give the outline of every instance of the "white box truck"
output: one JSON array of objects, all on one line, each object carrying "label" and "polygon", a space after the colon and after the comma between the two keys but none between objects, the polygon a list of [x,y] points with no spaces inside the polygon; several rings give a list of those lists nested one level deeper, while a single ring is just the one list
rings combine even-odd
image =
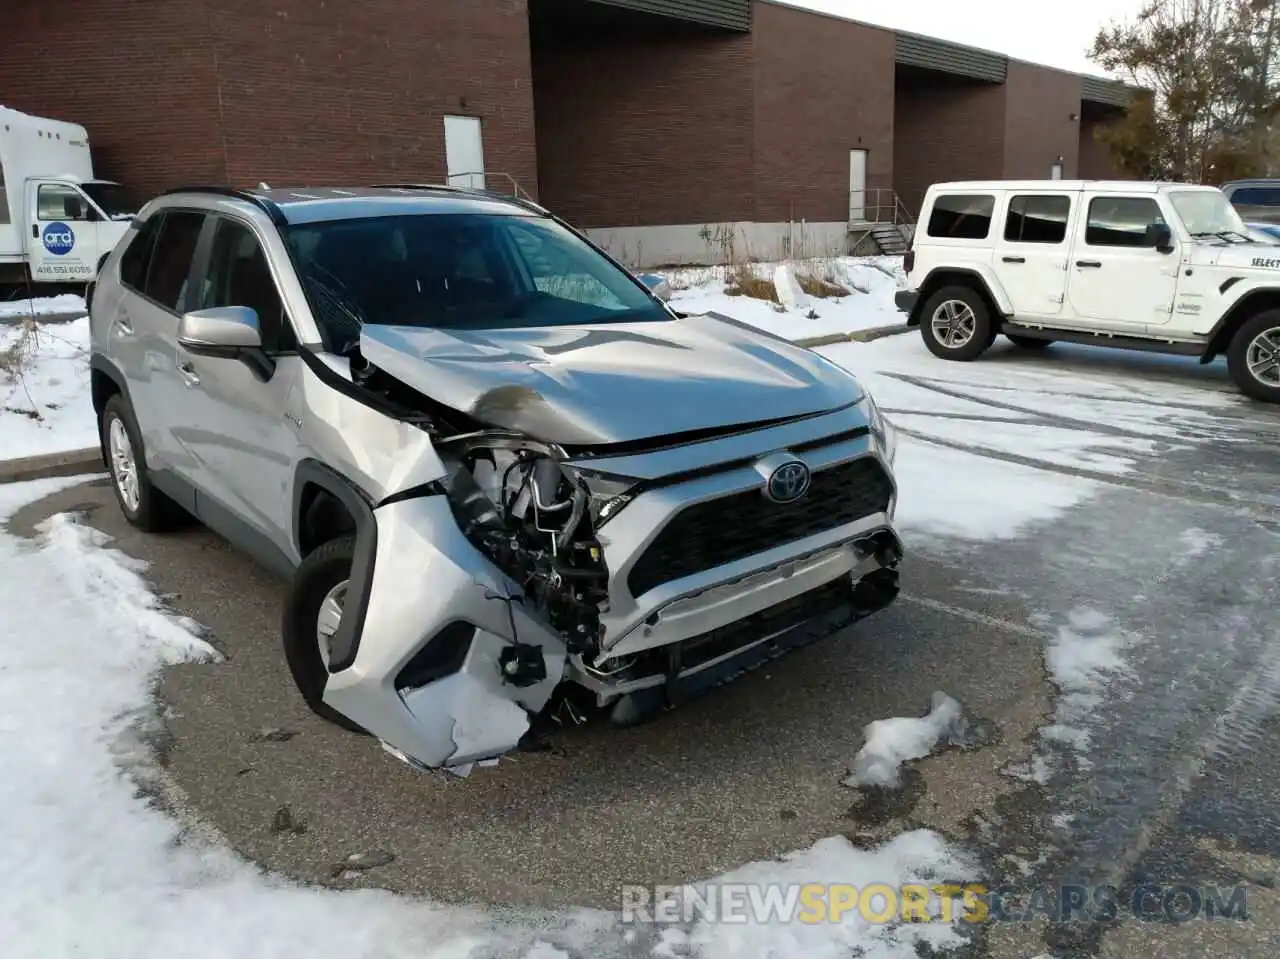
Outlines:
[{"label": "white box truck", "polygon": [[82,288],[95,279],[100,264],[127,230],[140,204],[122,184],[95,179],[86,129],[77,124],[35,117],[0,106],[0,299],[17,294],[48,295],[70,287]]}]

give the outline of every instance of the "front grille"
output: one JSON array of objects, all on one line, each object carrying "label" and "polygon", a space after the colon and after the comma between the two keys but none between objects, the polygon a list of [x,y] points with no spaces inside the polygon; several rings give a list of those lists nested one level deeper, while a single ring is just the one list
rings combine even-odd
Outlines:
[{"label": "front grille", "polygon": [[780,504],[767,499],[758,488],[690,506],[674,515],[631,569],[627,585],[635,597],[664,583],[720,566],[887,510],[892,496],[892,481],[878,461],[868,456],[815,472],[807,495],[794,503]]}]

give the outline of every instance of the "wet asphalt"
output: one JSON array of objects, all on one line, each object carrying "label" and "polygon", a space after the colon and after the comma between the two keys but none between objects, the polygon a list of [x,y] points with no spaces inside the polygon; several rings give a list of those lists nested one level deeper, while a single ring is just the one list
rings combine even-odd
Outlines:
[{"label": "wet asphalt", "polygon": [[[1189,413],[1185,435],[1050,524],[1012,542],[914,543],[896,605],[638,729],[563,729],[549,752],[517,754],[468,778],[416,773],[385,755],[373,741],[330,727],[307,712],[289,680],[277,639],[283,586],[202,528],[146,537],[124,523],[104,482],[66,490],[18,514],[10,528],[27,534],[45,516],[72,509],[113,538],[115,547],[149,562],[148,577],[173,609],[201,623],[225,662],[169,667],[156,687],[165,727],[153,739],[171,787],[161,799],[189,822],[215,831],[244,855],[290,877],[344,887],[383,887],[444,901],[527,906],[617,906],[620,884],[692,881],[801,848],[834,833],[871,844],[918,825],[936,829],[981,855],[986,875],[998,883],[1112,885],[1123,899],[1139,883],[1245,886],[1249,920],[994,924],[974,931],[971,956],[1275,956],[1280,950],[1280,411],[1235,399],[1207,421]],[[841,783],[867,722],[923,712],[939,688],[957,698],[984,732],[978,748],[947,750],[912,767],[904,790],[885,805],[868,804]],[[1092,740],[1085,758],[1039,734],[1063,703],[1045,675],[1045,644],[1058,630],[1078,625],[1123,636],[1130,669],[1082,723]],[[1054,348],[1053,373],[1083,370],[1168,382],[1184,375],[1183,367]],[[1187,393],[1231,391],[1212,370],[1186,376]],[[1032,783],[1007,774],[1037,756],[1051,772]],[[1222,546],[1188,556],[1188,529],[1219,537]],[[1053,407],[1018,395],[994,401],[1034,410],[1057,426]],[[373,867],[353,870],[343,863],[358,853]]]}]

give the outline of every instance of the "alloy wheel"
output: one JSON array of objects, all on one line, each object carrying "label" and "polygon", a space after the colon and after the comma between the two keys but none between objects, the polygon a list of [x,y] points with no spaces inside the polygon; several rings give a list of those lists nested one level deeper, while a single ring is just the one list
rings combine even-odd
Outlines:
[{"label": "alloy wheel", "polygon": [[961,300],[946,300],[937,307],[931,318],[931,327],[936,338],[945,348],[958,349],[968,344],[975,336],[977,320],[973,309]]},{"label": "alloy wheel", "polygon": [[1268,386],[1280,387],[1280,326],[1259,333],[1249,345],[1246,351],[1246,364],[1252,376],[1260,382]]},{"label": "alloy wheel", "polygon": [[108,431],[108,441],[113,479],[122,502],[130,514],[136,513],[140,505],[140,492],[136,458],[128,432],[122,420],[117,416],[110,420]]},{"label": "alloy wheel", "polygon": [[317,616],[316,631],[317,641],[320,657],[327,671],[331,657],[331,645],[342,618],[349,581],[344,579],[330,590],[322,602]]}]

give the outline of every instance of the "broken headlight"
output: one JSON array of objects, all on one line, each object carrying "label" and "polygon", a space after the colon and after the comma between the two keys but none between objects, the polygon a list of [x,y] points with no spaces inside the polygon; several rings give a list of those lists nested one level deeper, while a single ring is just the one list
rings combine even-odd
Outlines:
[{"label": "broken headlight", "polygon": [[589,495],[588,511],[594,527],[598,528],[614,516],[636,496],[637,481],[632,478],[580,470],[571,471],[582,483]]}]

